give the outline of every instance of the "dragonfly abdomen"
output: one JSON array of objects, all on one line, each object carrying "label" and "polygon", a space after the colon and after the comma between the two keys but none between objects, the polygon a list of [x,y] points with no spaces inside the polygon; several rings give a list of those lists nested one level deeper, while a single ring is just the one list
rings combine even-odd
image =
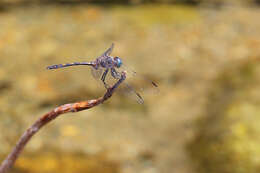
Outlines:
[{"label": "dragonfly abdomen", "polygon": [[92,62],[75,62],[73,63],[59,64],[48,66],[47,69],[56,69],[70,66],[83,65],[88,65],[92,66],[95,64]]}]

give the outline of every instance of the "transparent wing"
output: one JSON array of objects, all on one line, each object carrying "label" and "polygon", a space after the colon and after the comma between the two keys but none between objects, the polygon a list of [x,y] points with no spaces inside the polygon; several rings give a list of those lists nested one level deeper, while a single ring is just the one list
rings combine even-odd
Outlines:
[{"label": "transparent wing", "polygon": [[[139,104],[143,104],[144,102],[143,98],[142,97],[131,85],[126,82],[128,81],[124,81],[119,88],[120,91],[130,96],[134,96],[134,98]],[[111,76],[115,79],[120,79],[121,73],[123,72],[118,72],[116,69],[112,68],[111,69]]]},{"label": "transparent wing", "polygon": [[114,43],[110,44],[112,45],[100,56],[109,56],[113,50],[114,47]]},{"label": "transparent wing", "polygon": [[130,95],[131,97],[131,95],[135,97],[133,98],[140,104],[144,104],[144,99],[142,97],[131,85],[124,81],[123,85],[124,89],[124,91],[125,93]]},{"label": "transparent wing", "polygon": [[133,82],[136,89],[142,92],[148,92],[148,90],[152,92],[153,93],[157,93],[159,92],[159,88],[157,84],[158,83],[156,83],[148,78],[149,77],[140,74],[133,70],[127,66],[126,65],[122,65],[122,67],[120,67],[120,71],[124,71],[126,72],[127,80],[132,84]]},{"label": "transparent wing", "polygon": [[91,69],[91,73],[94,78],[98,80],[102,79],[101,78],[102,73],[103,75],[103,68],[101,68],[95,69],[93,66]]},{"label": "transparent wing", "polygon": [[[150,85],[148,87],[143,85],[144,83],[139,79],[135,78],[137,77],[137,73],[133,71],[128,70],[128,71],[120,69],[120,70],[118,69],[116,70],[112,68],[111,71],[113,77],[114,75],[114,78],[119,78],[120,74],[122,71],[126,72],[126,79],[121,85],[120,90],[125,94],[136,100],[139,104],[143,104],[144,102],[144,98],[140,95],[145,93],[143,92],[147,89],[151,89],[155,90],[154,88],[158,89],[158,85],[151,81],[147,79],[144,81]],[[145,77],[144,77],[140,79],[145,79]]]}]

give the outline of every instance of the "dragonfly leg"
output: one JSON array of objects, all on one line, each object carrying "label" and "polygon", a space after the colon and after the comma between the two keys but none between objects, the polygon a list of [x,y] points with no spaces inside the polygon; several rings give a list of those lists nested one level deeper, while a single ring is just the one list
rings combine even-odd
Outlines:
[{"label": "dragonfly leg", "polygon": [[106,89],[110,88],[109,87],[109,86],[105,81],[106,76],[109,70],[108,67],[104,72],[101,78],[102,82],[103,82]]},{"label": "dragonfly leg", "polygon": [[119,75],[121,74],[114,69],[116,68],[111,68],[111,74],[115,79],[119,79],[121,75]]}]

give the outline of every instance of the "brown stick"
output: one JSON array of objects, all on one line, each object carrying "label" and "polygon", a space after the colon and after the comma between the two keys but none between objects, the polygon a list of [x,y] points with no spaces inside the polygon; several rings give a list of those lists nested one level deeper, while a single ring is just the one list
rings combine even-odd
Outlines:
[{"label": "brown stick", "polygon": [[12,151],[5,159],[2,163],[0,167],[0,173],[6,173],[13,165],[19,156],[19,155],[25,146],[34,134],[38,132],[40,129],[42,127],[59,116],[59,115],[70,112],[76,112],[92,108],[102,103],[111,97],[117,87],[125,80],[126,76],[124,72],[123,72],[120,79],[115,83],[113,87],[107,89],[107,91],[104,96],[97,99],[90,100],[73,103],[62,105],[49,112],[45,114],[36,121],[32,126],[28,128],[20,138],[16,145],[13,149]]}]

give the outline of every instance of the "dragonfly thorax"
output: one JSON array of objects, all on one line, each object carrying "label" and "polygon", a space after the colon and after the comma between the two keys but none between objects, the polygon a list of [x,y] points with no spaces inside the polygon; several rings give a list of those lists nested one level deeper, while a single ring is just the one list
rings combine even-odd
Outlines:
[{"label": "dragonfly thorax", "polygon": [[98,65],[104,68],[112,68],[116,66],[116,61],[115,63],[113,57],[108,56],[102,59],[99,59],[97,63]]}]

